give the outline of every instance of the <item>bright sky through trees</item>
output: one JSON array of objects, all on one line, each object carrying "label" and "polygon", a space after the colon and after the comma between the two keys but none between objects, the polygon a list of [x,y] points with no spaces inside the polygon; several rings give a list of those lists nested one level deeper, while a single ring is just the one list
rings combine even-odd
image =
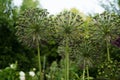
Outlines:
[{"label": "bright sky through trees", "polygon": [[[48,9],[48,11],[52,14],[58,13],[64,9],[76,8],[80,10],[80,12],[87,13],[99,13],[103,12],[103,8],[100,7],[99,4],[98,0],[40,0],[40,3],[42,7]],[[14,0],[15,5],[20,5],[22,2],[22,0]]]}]

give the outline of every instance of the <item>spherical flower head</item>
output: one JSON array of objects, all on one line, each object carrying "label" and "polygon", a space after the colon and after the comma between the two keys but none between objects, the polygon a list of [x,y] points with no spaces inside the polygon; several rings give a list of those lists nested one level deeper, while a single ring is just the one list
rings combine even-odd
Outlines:
[{"label": "spherical flower head", "polygon": [[33,68],[33,71],[36,71],[36,68]]},{"label": "spherical flower head", "polygon": [[11,63],[10,68],[15,69],[16,69],[16,64],[12,64]]},{"label": "spherical flower head", "polygon": [[30,71],[29,74],[30,76],[34,77],[35,75],[36,74],[32,71]]},{"label": "spherical flower head", "polygon": [[10,63],[10,68],[13,69],[17,69],[17,60],[15,63],[11,64]]},{"label": "spherical flower head", "polygon": [[13,63],[12,65],[11,63],[10,68],[14,68]]},{"label": "spherical flower head", "polygon": [[22,71],[20,71],[19,74],[21,76],[25,76],[25,73]]}]

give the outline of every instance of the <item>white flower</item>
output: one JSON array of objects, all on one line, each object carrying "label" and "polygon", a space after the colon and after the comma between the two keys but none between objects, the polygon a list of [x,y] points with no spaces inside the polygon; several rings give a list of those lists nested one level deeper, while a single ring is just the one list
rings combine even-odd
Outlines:
[{"label": "white flower", "polygon": [[25,73],[22,71],[20,71],[19,74],[21,76],[25,76]]},{"label": "white flower", "polygon": [[36,71],[36,68],[33,68],[33,71]]},{"label": "white flower", "polygon": [[16,69],[16,64],[11,64],[10,67],[12,69]]},{"label": "white flower", "polygon": [[20,77],[19,76],[20,80],[25,80],[25,77]]},{"label": "white flower", "polygon": [[12,64],[11,63],[10,68],[14,68],[14,65]]},{"label": "white flower", "polygon": [[35,75],[36,74],[32,71],[30,71],[29,74],[30,76],[34,77]]},{"label": "white flower", "polygon": [[19,76],[20,80],[25,80],[25,73],[22,71],[19,72],[20,78]]}]

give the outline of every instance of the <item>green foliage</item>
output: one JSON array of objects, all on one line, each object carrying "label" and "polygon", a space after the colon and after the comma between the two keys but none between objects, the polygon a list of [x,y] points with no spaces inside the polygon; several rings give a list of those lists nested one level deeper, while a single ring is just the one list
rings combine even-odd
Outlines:
[{"label": "green foliage", "polygon": [[[55,61],[52,63],[47,74],[46,73],[47,80],[63,80],[65,79],[64,75],[65,77],[65,71],[64,73],[65,68],[64,64],[65,66],[64,61],[64,59],[62,59],[59,64]],[[68,80],[80,80],[78,79],[79,75],[77,75],[78,69],[77,65],[73,62],[71,60],[70,65],[70,79]]]},{"label": "green foliage", "polygon": [[[47,80],[59,80],[63,79],[64,75],[65,74],[61,74],[63,73],[63,69],[59,67],[56,61],[55,61],[51,64],[50,69],[48,74],[46,74]],[[62,67],[62,66],[61,65],[61,67]]]},{"label": "green foliage", "polygon": [[100,66],[98,68],[98,78],[103,79],[108,79],[115,80],[119,80],[120,72],[120,63],[117,61],[108,61],[110,62],[106,61],[104,63],[100,64]]},{"label": "green foliage", "polygon": [[15,38],[13,24],[14,26],[13,13],[14,15],[13,11],[14,13],[14,7],[12,5],[12,0],[1,0],[0,3],[0,9],[1,7],[0,12],[0,64],[1,64],[0,68],[4,68],[10,64],[11,63],[15,61],[13,57],[12,57],[15,53],[14,48],[16,47],[14,47],[16,42],[17,42]]},{"label": "green foliage", "polygon": [[119,12],[120,8],[119,3],[120,1],[118,0],[106,0],[102,1],[104,0],[99,0],[101,7],[102,7],[106,10],[105,11],[112,13],[110,12],[115,13],[119,15],[119,14],[120,10]]},{"label": "green foliage", "polygon": [[69,43],[71,39],[79,37],[81,35],[78,33],[76,33],[80,31],[79,27],[83,22],[80,15],[74,13],[69,11],[64,11],[62,12],[55,17],[55,26],[54,24],[55,30],[54,29],[55,32],[58,36],[63,38],[62,43],[65,47],[65,52],[64,50],[65,54],[65,80],[69,80],[69,46],[70,44]]},{"label": "green foliage", "polygon": [[120,0],[118,0],[118,4],[120,8]]},{"label": "green foliage", "polygon": [[22,4],[20,8],[20,12],[30,8],[37,8],[39,5],[39,1],[37,0],[23,0]]},{"label": "green foliage", "polygon": [[48,33],[45,31],[47,31],[49,24],[48,20],[49,21],[47,18],[48,18],[48,13],[46,9],[43,9],[35,8],[33,9],[29,9],[25,11],[25,12],[21,14],[18,20],[16,28],[17,31],[16,34],[18,36],[18,40],[24,44],[30,46],[37,48],[38,52],[38,61],[40,76],[40,80],[42,80],[42,72],[41,68],[42,70],[40,55],[41,55],[40,52],[41,40],[45,40],[46,38],[45,39],[46,35],[44,34]]},{"label": "green foliage", "polygon": [[13,64],[11,64],[10,67],[6,67],[5,69],[0,70],[0,79],[3,80],[19,80],[19,74],[17,70],[17,63]]}]

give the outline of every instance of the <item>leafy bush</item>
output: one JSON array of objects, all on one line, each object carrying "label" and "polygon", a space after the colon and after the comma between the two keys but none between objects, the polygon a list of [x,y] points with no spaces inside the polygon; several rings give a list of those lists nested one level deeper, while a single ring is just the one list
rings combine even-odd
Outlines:
[{"label": "leafy bush", "polygon": [[0,70],[0,80],[19,80],[19,72],[17,70],[17,63],[13,64],[9,65],[11,66],[5,68],[5,69]]}]

